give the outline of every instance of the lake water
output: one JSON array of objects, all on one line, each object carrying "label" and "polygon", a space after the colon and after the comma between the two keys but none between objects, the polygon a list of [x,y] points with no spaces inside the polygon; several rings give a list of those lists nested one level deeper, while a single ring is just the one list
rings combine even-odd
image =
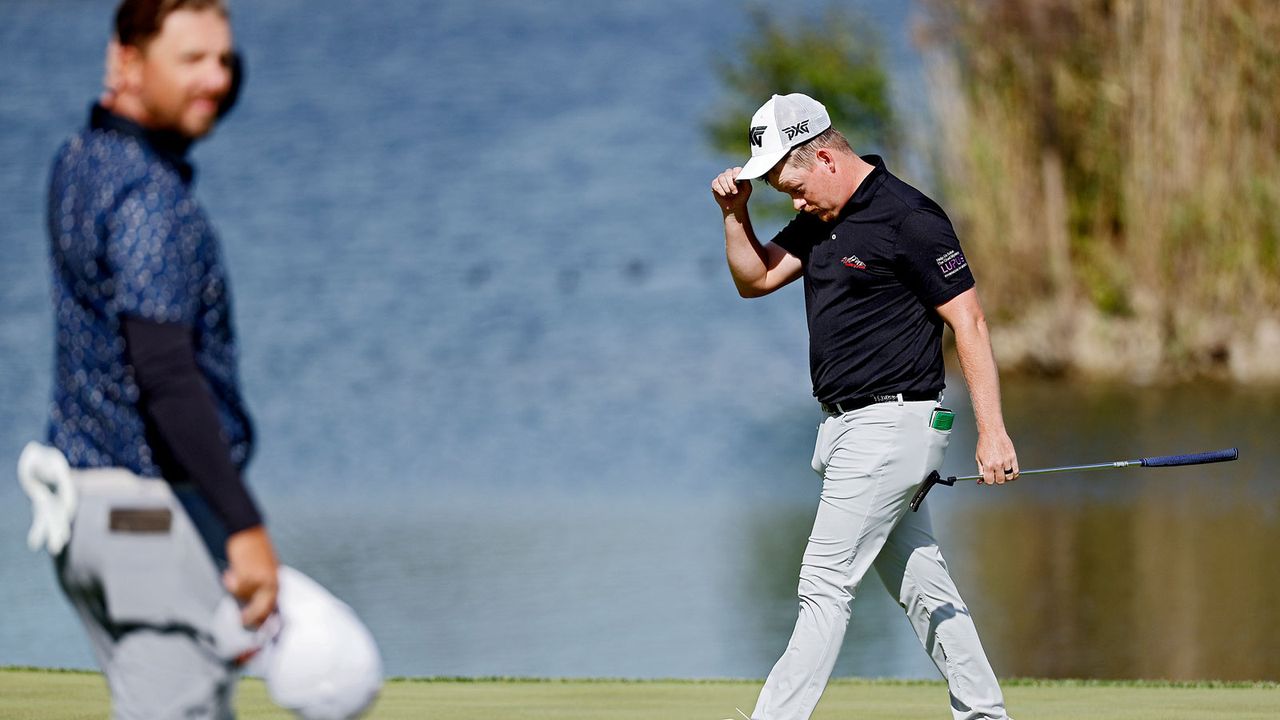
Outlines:
[{"label": "lake water", "polygon": [[[197,153],[199,193],[221,235],[233,280],[245,391],[261,440],[249,474],[285,560],[321,580],[362,614],[379,640],[390,674],[675,677],[763,677],[786,643],[795,614],[795,576],[820,485],[808,465],[818,413],[809,395],[803,301],[797,286],[761,301],[738,300],[723,264],[719,216],[706,187],[731,160],[708,151],[701,128],[720,98],[711,64],[746,26],[739,5],[688,1],[427,3],[276,0],[232,5],[251,78],[240,108]],[[1014,380],[1004,383],[1006,416],[1026,468],[1240,446],[1240,462],[1189,469],[1132,470],[1024,481],[1009,489],[938,488],[929,502],[952,569],[972,609],[1000,675],[1280,679],[1277,561],[1280,392],[1227,385],[1150,389]],[[0,462],[13,463],[23,443],[43,435],[51,359],[43,209],[49,157],[83,117],[96,88],[111,2],[10,0],[0,4],[0,417]],[[2,472],[0,491],[0,664],[91,667],[89,650],[45,559],[24,550],[29,511],[10,470]],[[862,586],[837,674],[913,678],[935,675],[900,612],[873,577]],[[906,6],[886,0],[862,4],[881,29],[902,105],[919,101],[919,61],[910,51]],[[945,472],[969,472],[974,438],[961,381],[953,376],[948,402],[960,412]]]}]

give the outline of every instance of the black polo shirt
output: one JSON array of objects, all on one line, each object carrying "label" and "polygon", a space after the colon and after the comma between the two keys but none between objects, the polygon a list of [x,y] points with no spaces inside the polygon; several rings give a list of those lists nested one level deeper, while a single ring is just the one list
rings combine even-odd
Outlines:
[{"label": "black polo shirt", "polygon": [[828,404],[875,395],[903,393],[931,393],[943,390],[945,380],[941,346],[943,322],[934,309],[975,285],[950,220],[937,203],[887,171],[881,158],[870,154],[863,158],[874,167],[832,223],[801,212],[772,241],[802,261],[807,314],[809,323],[811,371],[815,398]]}]

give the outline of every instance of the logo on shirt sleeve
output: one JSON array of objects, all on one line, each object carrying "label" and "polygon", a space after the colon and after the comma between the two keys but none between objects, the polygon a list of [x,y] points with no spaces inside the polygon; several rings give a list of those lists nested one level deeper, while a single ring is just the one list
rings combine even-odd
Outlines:
[{"label": "logo on shirt sleeve", "polygon": [[936,262],[940,269],[944,277],[950,277],[961,270],[967,267],[967,261],[960,251],[954,250],[946,253],[940,257],[936,258]]}]

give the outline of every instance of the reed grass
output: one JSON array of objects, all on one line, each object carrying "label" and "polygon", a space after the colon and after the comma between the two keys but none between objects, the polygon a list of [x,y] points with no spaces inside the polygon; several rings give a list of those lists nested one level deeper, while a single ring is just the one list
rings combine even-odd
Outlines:
[{"label": "reed grass", "polygon": [[921,27],[938,130],[937,164],[946,199],[978,275],[983,300],[999,329],[996,340],[1002,366],[1159,380],[1215,375],[1247,380],[1280,380],[1280,41],[1280,3],[1252,0],[927,0],[927,19]]}]

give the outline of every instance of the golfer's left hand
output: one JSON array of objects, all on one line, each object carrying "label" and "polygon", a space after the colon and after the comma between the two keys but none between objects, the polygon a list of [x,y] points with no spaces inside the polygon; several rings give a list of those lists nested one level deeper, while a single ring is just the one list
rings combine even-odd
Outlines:
[{"label": "golfer's left hand", "polygon": [[1020,471],[1016,454],[1013,444],[1007,433],[1002,430],[998,432],[980,433],[977,444],[976,459],[979,473],[982,477],[978,484],[1000,484],[1016,480]]},{"label": "golfer's left hand", "polygon": [[229,566],[223,577],[224,587],[241,602],[242,609],[242,624],[247,628],[258,628],[275,609],[278,590],[278,564],[271,540],[265,528],[260,525],[231,534],[226,543]]}]

